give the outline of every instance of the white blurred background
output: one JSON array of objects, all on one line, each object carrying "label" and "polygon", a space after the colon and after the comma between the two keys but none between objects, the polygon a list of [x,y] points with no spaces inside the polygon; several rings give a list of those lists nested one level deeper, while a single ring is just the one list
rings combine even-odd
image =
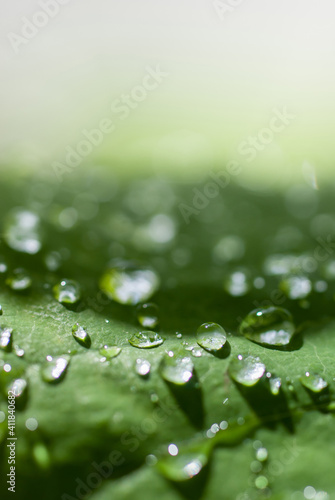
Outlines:
[{"label": "white blurred background", "polygon": [[[116,129],[86,156],[84,161],[105,163],[124,174],[165,172],[185,179],[215,168],[222,168],[232,159],[246,163],[241,182],[285,183],[300,176],[304,162],[312,166],[320,178],[332,174],[335,143],[333,136],[335,123],[335,58],[334,1],[290,0],[273,1],[265,0],[141,0],[37,0],[18,0],[12,2],[1,0],[0,28],[1,32],[1,132],[0,136],[1,170],[10,166],[50,169],[53,161],[63,162],[67,146],[75,148],[82,138],[82,130],[96,128],[101,120],[107,117],[117,119]],[[170,75],[122,120],[112,115],[111,104],[140,84],[149,66],[154,68],[158,65]],[[263,148],[250,163],[238,151],[243,142],[269,125],[274,109],[286,108],[295,118]]]}]

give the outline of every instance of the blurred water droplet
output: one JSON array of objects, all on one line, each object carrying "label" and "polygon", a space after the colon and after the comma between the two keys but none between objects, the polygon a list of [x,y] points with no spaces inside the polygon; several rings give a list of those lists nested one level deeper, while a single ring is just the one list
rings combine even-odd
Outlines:
[{"label": "blurred water droplet", "polygon": [[103,356],[108,360],[109,360],[117,356],[121,353],[122,349],[120,347],[116,346],[112,346],[104,345],[99,351],[99,353]]},{"label": "blurred water droplet", "polygon": [[282,382],[280,377],[270,377],[269,380],[270,390],[273,395],[276,396],[279,394],[281,387]]},{"label": "blurred water droplet", "polygon": [[42,379],[46,382],[50,383],[54,383],[58,382],[64,378],[67,369],[70,361],[70,355],[64,355],[53,358],[47,359],[41,368],[41,373]]},{"label": "blurred water droplet", "polygon": [[240,333],[250,340],[259,344],[266,346],[281,347],[289,344],[295,332],[295,327],[290,313],[286,310],[282,308],[274,306],[269,306],[262,308],[256,309],[250,312],[242,322],[240,326]]},{"label": "blurred water droplet", "polygon": [[138,348],[153,348],[159,346],[163,344],[164,340],[159,334],[151,331],[144,331],[135,334],[129,339],[128,340],[131,345]]},{"label": "blurred water droplet", "polygon": [[263,376],[265,372],[266,368],[265,366],[258,357],[239,355],[232,359],[229,365],[229,374],[231,378],[240,384],[249,387],[256,385]]},{"label": "blurred water droplet", "polygon": [[152,303],[148,303],[144,304],[140,304],[137,308],[137,318],[140,325],[144,327],[149,329],[154,328],[158,325],[159,320],[158,319],[158,308],[156,304]]},{"label": "blurred water droplet", "polygon": [[9,387],[9,391],[11,391],[14,393],[15,397],[22,398],[26,395],[28,386],[27,381],[24,379],[19,378],[14,380]]},{"label": "blurred water droplet", "polygon": [[110,298],[121,304],[136,305],[147,300],[158,290],[160,281],[158,275],[153,269],[139,266],[133,263],[127,261],[123,261],[117,263],[106,271],[101,278],[99,285],[101,290]]},{"label": "blurred water droplet", "polygon": [[24,292],[31,288],[32,284],[32,280],[31,278],[24,269],[20,268],[17,268],[19,269],[16,269],[7,277],[6,282],[7,286],[8,286],[14,291],[20,292]]},{"label": "blurred water droplet", "polygon": [[190,357],[185,357],[180,354],[176,354],[171,351],[164,355],[159,366],[159,371],[162,378],[168,382],[172,383],[176,385],[184,385],[190,381],[193,376],[194,365]]},{"label": "blurred water droplet", "polygon": [[280,289],[284,292],[286,296],[292,300],[297,300],[306,298],[310,294],[312,290],[312,284],[310,280],[304,276],[288,276],[283,280],[281,281],[280,285]]},{"label": "blurred water droplet", "polygon": [[2,327],[0,327],[0,349],[4,350],[4,351],[8,352],[11,350],[12,346],[12,328]]},{"label": "blurred water droplet", "polygon": [[136,360],[135,369],[137,374],[143,377],[145,377],[149,375],[151,367],[151,365],[149,361],[141,358],[139,358]]},{"label": "blurred water droplet", "polygon": [[250,290],[251,286],[250,281],[247,275],[244,271],[240,270],[231,273],[225,278],[224,283],[224,288],[227,293],[234,297],[240,297],[246,295]]},{"label": "blurred water droplet", "polygon": [[302,385],[311,391],[315,393],[319,393],[321,392],[328,387],[328,383],[319,375],[318,374],[307,371],[304,375],[300,377],[300,381]]},{"label": "blurred water droplet", "polygon": [[80,300],[81,296],[81,288],[78,282],[74,280],[64,279],[53,287],[53,295],[57,301],[63,304],[74,304]]},{"label": "blurred water droplet", "polygon": [[76,322],[73,326],[72,330],[72,334],[76,341],[83,346],[87,348],[91,347],[91,339],[89,335],[85,329],[77,323]]},{"label": "blurred water droplet", "polygon": [[40,220],[37,214],[23,209],[17,208],[8,213],[4,222],[4,239],[9,247],[17,251],[29,254],[36,254],[41,249],[42,243],[40,224]]}]

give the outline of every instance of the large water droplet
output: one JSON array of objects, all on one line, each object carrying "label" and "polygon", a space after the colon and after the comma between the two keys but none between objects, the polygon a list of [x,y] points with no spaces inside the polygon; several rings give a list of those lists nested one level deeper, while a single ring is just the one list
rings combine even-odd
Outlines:
[{"label": "large water droplet", "polygon": [[131,345],[138,348],[153,348],[159,346],[163,344],[164,340],[158,333],[150,331],[144,331],[135,334],[129,339],[128,340]]},{"label": "large water droplet", "polygon": [[53,358],[50,356],[48,356],[46,362],[42,365],[41,370],[41,375],[43,380],[49,383],[54,383],[58,382],[63,379],[70,361],[70,355],[63,355],[58,357]]},{"label": "large water droplet", "polygon": [[154,328],[158,325],[159,320],[158,319],[158,306],[153,303],[148,303],[146,304],[140,304],[137,309],[137,318],[140,325],[144,327],[149,329]]},{"label": "large water droplet", "polygon": [[151,365],[149,361],[141,358],[139,358],[136,360],[135,369],[137,374],[143,377],[145,377],[149,375],[151,367]]},{"label": "large water droplet", "polygon": [[36,254],[41,249],[42,243],[39,217],[35,213],[22,209],[15,209],[6,216],[4,227],[4,239],[9,247],[17,251],[29,254]]},{"label": "large water droplet", "polygon": [[259,344],[266,346],[281,347],[289,344],[295,332],[295,326],[293,322],[291,314],[285,309],[274,306],[269,306],[263,308],[252,310],[242,322],[240,326],[240,333],[250,340]]},{"label": "large water droplet", "polygon": [[4,351],[8,352],[11,350],[12,346],[12,328],[0,327],[0,349],[4,350]]},{"label": "large water droplet", "polygon": [[284,292],[286,296],[292,300],[297,300],[306,298],[310,294],[312,290],[312,283],[307,277],[303,276],[291,275],[293,276],[288,276],[283,280],[281,281],[280,285],[280,289]]},{"label": "large water droplet", "polygon": [[53,294],[56,300],[63,304],[74,304],[80,300],[81,296],[81,288],[78,282],[72,280],[64,279],[53,287]]},{"label": "large water droplet", "polygon": [[194,366],[192,361],[190,357],[184,356],[181,354],[176,354],[169,350],[163,357],[159,366],[159,370],[161,377],[168,382],[172,383],[176,385],[184,385],[190,381],[194,374]]},{"label": "large water droplet", "polygon": [[304,375],[300,377],[300,381],[302,385],[311,391],[315,393],[319,393],[321,392],[328,387],[328,383],[319,375],[318,374],[307,371]]},{"label": "large water droplet", "polygon": [[256,385],[263,376],[265,372],[266,368],[265,366],[258,357],[238,355],[230,361],[229,370],[229,374],[233,380],[245,386],[250,387]]},{"label": "large water droplet", "polygon": [[214,323],[204,323],[198,328],[197,333],[197,342],[202,348],[211,353],[215,353],[221,350],[227,343],[226,333],[224,329],[218,324]]},{"label": "large water droplet", "polygon": [[103,356],[108,360],[109,360],[117,356],[121,353],[122,349],[120,347],[113,345],[115,346],[111,346],[105,345],[99,350],[99,353]]},{"label": "large water droplet", "polygon": [[83,346],[87,348],[91,347],[91,339],[89,335],[85,329],[77,323],[76,322],[73,326],[72,330],[72,334],[76,341]]},{"label": "large water droplet", "polygon": [[20,268],[19,268],[17,269],[16,269],[7,277],[6,282],[7,286],[9,286],[13,291],[22,292],[23,292],[29,289],[32,285],[32,280],[31,278],[24,269]]},{"label": "large water droplet", "polygon": [[121,304],[134,305],[147,301],[158,290],[160,281],[158,276],[154,270],[147,267],[142,267],[130,262],[118,262],[104,273],[100,280],[100,289],[110,298]]}]

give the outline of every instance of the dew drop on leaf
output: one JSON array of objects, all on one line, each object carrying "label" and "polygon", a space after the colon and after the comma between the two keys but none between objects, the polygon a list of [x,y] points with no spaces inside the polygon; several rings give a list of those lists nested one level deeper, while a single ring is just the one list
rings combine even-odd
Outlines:
[{"label": "dew drop on leaf", "polygon": [[160,281],[156,272],[152,269],[148,267],[139,266],[134,263],[127,261],[118,262],[106,271],[101,278],[99,285],[101,290],[111,299],[121,304],[130,305],[136,305],[149,299],[158,290]]},{"label": "dew drop on leaf", "polygon": [[304,375],[300,377],[300,381],[303,386],[309,390],[315,393],[319,393],[321,392],[328,387],[328,383],[319,375],[318,374],[307,371]]},{"label": "dew drop on leaf", "polygon": [[31,288],[32,284],[32,280],[28,273],[23,269],[21,268],[17,268],[7,277],[6,281],[6,285],[10,287],[13,291],[22,292],[26,291]]},{"label": "dew drop on leaf", "polygon": [[140,304],[137,308],[137,318],[140,325],[146,328],[152,329],[156,327],[159,323],[158,316],[158,308],[156,304],[152,303],[147,303],[145,304]]},{"label": "dew drop on leaf", "polygon": [[163,344],[164,340],[158,333],[150,331],[145,331],[134,334],[128,341],[133,347],[142,348],[152,348],[157,347]]},{"label": "dew drop on leaf", "polygon": [[285,309],[274,306],[270,306],[262,308],[256,309],[250,312],[242,322],[240,326],[240,333],[250,340],[259,344],[266,346],[281,347],[289,344],[295,332],[295,326],[291,314]]},{"label": "dew drop on leaf", "polygon": [[109,360],[117,356],[121,353],[122,349],[119,347],[115,345],[113,346],[104,345],[99,351],[99,353],[103,356],[108,360]]},{"label": "dew drop on leaf", "polygon": [[69,364],[70,359],[70,355],[63,355],[53,358],[48,355],[47,359],[41,368],[41,373],[42,379],[46,382],[50,383],[54,383],[58,382],[64,378],[67,369]]},{"label": "dew drop on leaf", "polygon": [[143,377],[145,377],[149,375],[151,367],[151,365],[149,361],[145,359],[139,358],[136,360],[135,369],[137,374]]},{"label": "dew drop on leaf", "polygon": [[53,295],[57,301],[63,304],[74,304],[80,300],[81,296],[81,288],[78,282],[74,280],[63,279],[63,280],[56,284],[53,288]]},{"label": "dew drop on leaf", "polygon": [[77,323],[76,322],[73,326],[72,330],[72,334],[75,340],[81,345],[87,348],[91,347],[91,339],[89,335],[85,329]]},{"label": "dew drop on leaf", "polygon": [[240,354],[234,358],[232,360],[229,365],[229,374],[231,378],[240,384],[249,387],[256,385],[263,376],[265,372],[266,368],[259,358],[250,355],[246,356]]},{"label": "dew drop on leaf", "polygon": [[198,345],[207,351],[211,353],[215,353],[221,350],[225,346],[227,342],[226,333],[224,329],[218,324],[214,323],[204,323],[198,328],[196,336]]},{"label": "dew drop on leaf", "polygon": [[160,374],[164,380],[173,384],[178,385],[185,385],[190,381],[194,374],[194,366],[192,361],[190,357],[180,354],[176,354],[170,351],[164,355],[159,366],[159,370]]}]

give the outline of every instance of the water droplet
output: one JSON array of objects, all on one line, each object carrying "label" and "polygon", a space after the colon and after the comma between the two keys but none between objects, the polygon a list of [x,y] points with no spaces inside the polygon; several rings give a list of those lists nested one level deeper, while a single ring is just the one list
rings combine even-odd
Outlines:
[{"label": "water droplet", "polygon": [[23,350],[20,346],[16,345],[14,347],[15,354],[19,357],[23,357],[25,353],[24,348]]},{"label": "water droplet", "polygon": [[221,350],[227,343],[226,333],[224,329],[218,324],[214,323],[204,323],[198,328],[196,336],[197,336],[197,342],[202,348],[211,353],[215,353]]},{"label": "water droplet", "polygon": [[289,276],[280,282],[280,289],[284,292],[286,296],[292,300],[297,300],[306,298],[310,294],[312,290],[312,284],[310,280],[304,276]]},{"label": "water droplet", "polygon": [[283,308],[272,306],[262,308],[253,310],[246,317],[242,322],[240,326],[240,333],[250,340],[259,344],[266,346],[274,346],[281,347],[289,344],[295,332],[295,327],[290,313]]},{"label": "water droplet", "polygon": [[3,315],[3,310],[1,304],[0,307],[0,315]]},{"label": "water droplet", "polygon": [[11,211],[6,217],[4,225],[4,239],[9,247],[17,251],[29,254],[36,254],[41,249],[42,243],[39,217],[34,213],[27,210],[17,208]]},{"label": "water droplet", "polygon": [[158,289],[160,280],[158,276],[154,270],[150,268],[137,266],[136,264],[129,262],[118,262],[104,273],[100,280],[100,289],[110,298],[121,304],[134,305],[147,301]]},{"label": "water droplet", "polygon": [[227,276],[224,282],[224,290],[232,296],[236,297],[240,297],[246,295],[250,290],[251,286],[247,275],[244,271],[240,270],[241,271],[236,271]]},{"label": "water droplet", "polygon": [[261,489],[265,489],[268,485],[268,479],[264,476],[258,476],[255,480],[255,484],[256,488]]},{"label": "water droplet", "polygon": [[300,377],[300,381],[302,385],[311,391],[315,393],[319,393],[321,392],[328,387],[328,383],[319,375],[318,374],[307,371],[304,375]]},{"label": "water droplet", "polygon": [[58,382],[63,379],[70,361],[70,355],[64,355],[54,358],[47,358],[46,362],[42,365],[41,370],[42,379],[49,383],[54,383]]},{"label": "water droplet", "polygon": [[121,353],[122,349],[120,347],[113,345],[115,346],[112,346],[104,345],[99,351],[100,354],[104,356],[107,360],[109,360],[117,356]]},{"label": "water droplet", "polygon": [[156,327],[157,326],[159,321],[158,318],[158,306],[153,303],[148,303],[146,304],[142,304],[138,306],[137,311],[137,319],[141,326],[151,329]]},{"label": "water droplet", "polygon": [[258,357],[238,355],[230,361],[229,370],[229,374],[233,380],[245,386],[250,387],[256,385],[263,376],[266,370],[265,366]]},{"label": "water droplet", "polygon": [[77,323],[76,322],[73,326],[72,330],[72,334],[76,341],[83,346],[87,348],[91,347],[91,339],[89,335],[85,329]]},{"label": "water droplet", "polygon": [[1,258],[0,263],[0,274],[5,274],[7,271],[8,267],[6,263],[6,262],[3,261],[3,258]]},{"label": "water droplet", "polygon": [[53,295],[57,301],[63,304],[74,304],[80,300],[81,296],[81,288],[77,281],[72,280],[64,279],[53,287]]},{"label": "water droplet", "polygon": [[207,440],[206,445],[198,446],[199,450],[186,450],[181,452],[176,445],[170,445],[172,453],[165,456],[158,460],[156,466],[160,473],[166,478],[173,481],[179,482],[188,480],[198,475],[208,462],[209,454],[210,450],[209,443]]},{"label": "water droplet", "polygon": [[170,444],[168,447],[168,453],[172,456],[177,456],[179,452],[178,447],[174,444]]},{"label": "water droplet", "polygon": [[145,377],[149,375],[151,367],[151,365],[149,361],[141,358],[138,358],[136,361],[135,369],[137,374],[143,377]]},{"label": "water droplet", "polygon": [[2,327],[0,327],[0,349],[1,349],[7,352],[11,351],[12,345],[12,331],[14,331],[10,328]]},{"label": "water droplet", "polygon": [[9,388],[9,390],[13,392],[15,396],[16,397],[20,397],[20,398],[24,397],[27,391],[28,385],[26,380],[19,378],[20,379],[15,379],[11,384]]},{"label": "water droplet", "polygon": [[38,427],[38,422],[35,418],[31,417],[27,419],[25,423],[26,428],[31,431],[35,431]]},{"label": "water droplet", "polygon": [[12,290],[20,292],[23,292],[31,288],[32,284],[32,280],[31,278],[24,269],[20,268],[19,268],[17,269],[16,269],[7,277],[6,282],[7,286],[9,286]]},{"label": "water droplet", "polygon": [[163,344],[164,340],[159,334],[151,331],[144,331],[135,334],[129,339],[128,340],[131,345],[138,348],[152,348],[157,347]]},{"label": "water droplet", "polygon": [[193,376],[194,365],[190,357],[185,357],[180,354],[176,354],[170,351],[163,357],[159,366],[159,370],[161,377],[168,382],[172,383],[176,385],[185,385]]},{"label": "water droplet", "polygon": [[281,387],[282,382],[280,377],[270,377],[269,380],[270,389],[271,393],[275,396],[279,394]]},{"label": "water droplet", "polygon": [[199,349],[192,348],[191,351],[191,355],[194,357],[198,358],[202,356],[202,351]]},{"label": "water droplet", "polygon": [[268,452],[266,448],[262,447],[256,451],[256,459],[261,462],[263,462],[267,460],[268,456]]},{"label": "water droplet", "polygon": [[176,336],[179,340],[180,339],[182,338],[182,334],[180,332],[176,332]]}]

